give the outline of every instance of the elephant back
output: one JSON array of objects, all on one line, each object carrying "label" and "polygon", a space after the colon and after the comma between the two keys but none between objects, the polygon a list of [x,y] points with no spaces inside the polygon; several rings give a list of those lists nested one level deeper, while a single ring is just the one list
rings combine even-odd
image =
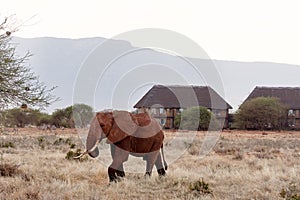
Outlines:
[{"label": "elephant back", "polygon": [[151,118],[148,113],[140,113],[132,115],[135,117],[137,122],[139,126],[143,127],[149,125],[151,122]]}]

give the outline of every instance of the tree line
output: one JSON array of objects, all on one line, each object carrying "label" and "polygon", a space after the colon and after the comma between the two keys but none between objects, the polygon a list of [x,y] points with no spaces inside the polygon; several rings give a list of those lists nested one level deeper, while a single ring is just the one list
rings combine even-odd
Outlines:
[{"label": "tree line", "polygon": [[[51,114],[45,113],[37,109],[20,108],[16,108],[0,111],[0,125],[7,127],[18,127],[22,128],[29,125],[34,126],[39,126],[48,125],[58,127],[75,128],[75,120],[80,122],[76,124],[76,125],[82,127],[86,127],[90,122],[93,116],[93,110],[90,106],[83,104],[76,104],[62,109],[58,109]],[[76,118],[81,120],[76,120]]]},{"label": "tree line", "polygon": [[[16,108],[0,111],[0,125],[7,127],[24,127],[28,125],[36,126],[49,125],[57,127],[74,128],[75,126],[86,127],[90,122],[94,115],[92,107],[84,104],[76,104],[62,109],[58,109],[51,114],[45,113],[37,109],[30,109]],[[289,128],[287,114],[287,106],[283,105],[277,98],[265,97],[259,97],[245,102],[241,105],[238,111],[233,115],[233,119],[230,120],[231,128],[237,129],[264,130],[270,129],[275,130],[280,130]],[[175,128],[186,130],[221,130],[224,122],[224,118],[218,119],[212,111],[204,107],[193,107],[182,111],[182,112],[175,117]]]}]

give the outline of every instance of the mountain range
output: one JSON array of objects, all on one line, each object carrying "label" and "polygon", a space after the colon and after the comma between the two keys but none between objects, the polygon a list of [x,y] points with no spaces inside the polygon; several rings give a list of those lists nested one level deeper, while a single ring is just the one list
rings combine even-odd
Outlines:
[{"label": "mountain range", "polygon": [[[200,80],[188,69],[188,65],[182,63],[173,55],[167,54],[163,52],[150,50],[152,51],[140,55],[138,51],[135,56],[129,56],[119,59],[111,64],[112,68],[108,70],[108,75],[103,80],[99,80],[97,87],[103,86],[101,95],[96,95],[97,100],[97,104],[95,109],[99,110],[113,107],[106,98],[107,95],[111,95],[112,88],[116,88],[116,81],[123,86],[118,89],[128,88],[130,97],[127,101],[127,109],[133,109],[133,105],[155,84],[182,84],[186,81],[191,84],[203,85],[208,84],[220,94],[233,108],[232,112],[238,109],[238,107],[247,97],[256,86],[293,87],[300,87],[300,82],[299,78],[300,70],[300,66],[280,63],[264,62],[248,62],[217,60],[205,60],[198,58],[191,58],[187,59],[200,66],[204,66],[204,70],[214,67],[215,79],[214,83],[214,77],[210,77],[206,81],[205,77]],[[39,38],[24,38],[14,37],[12,43],[16,44],[16,48],[17,54],[21,56],[29,51],[32,55],[28,61],[32,69],[39,77],[40,81],[45,83],[48,87],[57,86],[53,93],[62,99],[54,103],[46,109],[50,113],[57,109],[66,107],[73,104],[74,100],[74,87],[76,87],[78,77],[83,65],[88,61],[90,56],[106,39],[101,37],[91,38],[74,39],[43,37]],[[130,50],[135,48],[129,41],[116,40],[110,43],[109,47],[117,50]],[[144,60],[148,66],[152,59],[155,59],[155,67],[141,66]],[[128,72],[136,71],[133,76],[126,77],[123,73]],[[140,79],[140,85],[136,84],[135,79]],[[179,80],[182,73],[185,81]],[[117,103],[117,109],[122,108],[122,105]],[[180,68],[170,67],[180,64]],[[115,99],[122,99],[122,95],[120,95]],[[102,59],[103,54],[100,54],[98,59]],[[139,73],[136,65],[141,67]],[[125,79],[118,82],[120,77]],[[191,80],[186,80],[189,76]],[[164,77],[167,81],[163,81]]]}]

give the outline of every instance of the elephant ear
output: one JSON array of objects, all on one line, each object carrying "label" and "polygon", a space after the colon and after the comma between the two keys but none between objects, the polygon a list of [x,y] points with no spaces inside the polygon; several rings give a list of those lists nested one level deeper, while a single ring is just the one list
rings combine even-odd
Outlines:
[{"label": "elephant ear", "polygon": [[[93,148],[96,143],[100,138],[102,133],[102,129],[101,128],[98,120],[96,115],[92,121],[90,125],[90,129],[89,130],[86,142],[86,149],[89,150]],[[90,152],[89,153],[90,156],[94,158],[98,156],[99,155],[99,151],[98,146],[94,151]]]},{"label": "elephant ear", "polygon": [[135,133],[138,127],[136,118],[130,113],[126,111],[114,111],[113,113],[114,123],[112,127],[112,128],[107,136],[108,139],[110,143],[116,143]]}]

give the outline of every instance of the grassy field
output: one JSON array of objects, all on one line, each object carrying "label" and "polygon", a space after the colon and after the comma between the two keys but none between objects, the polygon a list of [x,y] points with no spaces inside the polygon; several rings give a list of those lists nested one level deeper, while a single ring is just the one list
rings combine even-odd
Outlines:
[{"label": "grassy field", "polygon": [[[204,159],[199,159],[198,155],[205,133],[199,132],[186,152],[178,159],[170,164],[166,177],[158,178],[156,171],[151,178],[145,179],[142,173],[127,173],[126,178],[119,183],[109,184],[106,167],[100,164],[99,160],[88,158],[78,161],[66,159],[67,155],[71,156],[70,151],[74,152],[78,149],[85,149],[75,130],[59,130],[55,132],[46,132],[32,128],[30,129],[21,129],[18,133],[6,132],[0,134],[0,199],[116,199],[300,199],[300,132],[249,132],[233,131],[223,132],[213,150]],[[174,132],[166,132],[166,144],[173,139]]]}]

